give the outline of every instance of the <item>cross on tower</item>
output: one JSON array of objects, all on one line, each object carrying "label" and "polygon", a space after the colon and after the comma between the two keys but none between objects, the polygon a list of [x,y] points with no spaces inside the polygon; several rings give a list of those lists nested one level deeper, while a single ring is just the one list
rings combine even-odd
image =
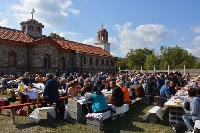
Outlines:
[{"label": "cross on tower", "polygon": [[33,18],[33,13],[35,12],[34,7],[31,12],[32,16],[32,20]]},{"label": "cross on tower", "polygon": [[102,23],[101,27],[103,28],[101,29],[104,29],[103,26],[106,26]]}]

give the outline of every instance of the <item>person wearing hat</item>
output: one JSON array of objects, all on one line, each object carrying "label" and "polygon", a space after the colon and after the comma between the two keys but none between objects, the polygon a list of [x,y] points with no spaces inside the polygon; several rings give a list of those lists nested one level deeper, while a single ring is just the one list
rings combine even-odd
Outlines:
[{"label": "person wearing hat", "polygon": [[161,96],[165,97],[167,101],[171,98],[170,89],[169,88],[170,84],[170,80],[165,80],[165,85],[162,86],[160,90],[160,96]]}]

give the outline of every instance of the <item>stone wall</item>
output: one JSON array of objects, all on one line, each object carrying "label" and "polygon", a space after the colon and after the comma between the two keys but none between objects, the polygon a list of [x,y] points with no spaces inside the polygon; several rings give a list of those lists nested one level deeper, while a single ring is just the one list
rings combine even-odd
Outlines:
[{"label": "stone wall", "polygon": [[[111,66],[111,60],[114,61],[114,58],[106,57],[98,55],[85,54],[84,56],[83,55],[83,53],[76,53],[75,51],[71,52],[62,52],[58,51],[58,49],[52,45],[48,43],[44,43],[44,44],[33,47],[29,47],[28,51],[26,47],[0,44],[0,74],[18,74],[16,75],[22,74],[26,71],[28,71],[32,73],[41,73],[54,72],[57,67],[61,73],[67,73],[70,71],[80,72],[81,70],[81,57],[86,57],[86,65],[83,60],[82,62],[82,72],[86,72],[93,73],[102,71],[103,72],[108,72],[115,71],[116,66]],[[16,61],[15,66],[11,67],[8,64],[9,56],[8,56],[10,52],[14,52],[16,56]],[[44,57],[49,57],[50,63],[50,68],[48,69],[44,69]],[[60,68],[61,57],[62,58],[64,58],[65,62],[65,68]],[[90,57],[91,57],[93,61],[92,65],[90,65],[90,60],[89,62]],[[95,60],[98,59],[98,64],[96,67]],[[104,61],[104,66],[101,62],[101,59],[105,60]],[[109,64],[107,67],[106,63],[106,60],[108,60]]]}]

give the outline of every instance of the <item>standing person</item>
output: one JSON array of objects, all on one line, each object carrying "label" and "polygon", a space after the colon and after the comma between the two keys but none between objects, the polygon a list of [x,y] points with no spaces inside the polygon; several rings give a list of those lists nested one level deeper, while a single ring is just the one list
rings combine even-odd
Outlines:
[{"label": "standing person", "polygon": [[[194,121],[198,119],[200,119],[200,88],[195,89],[191,88],[188,91],[188,95],[189,95],[188,99],[190,104],[190,109],[189,113],[184,114],[182,117],[187,127],[187,133],[192,133],[194,125],[192,125],[192,121]],[[196,95],[197,93],[197,97]]]},{"label": "standing person", "polygon": [[107,102],[108,104],[112,104],[117,107],[121,107],[124,103],[124,94],[122,90],[120,90],[122,89],[116,86],[116,82],[115,81],[111,81],[110,84],[111,90],[113,87],[112,95]]},{"label": "standing person", "polygon": [[58,88],[58,84],[56,80],[53,79],[53,74],[49,73],[47,73],[46,76],[47,80],[45,86],[43,94],[43,100],[48,100],[50,103],[51,106],[53,103],[54,102],[57,100],[58,100],[59,96]]}]

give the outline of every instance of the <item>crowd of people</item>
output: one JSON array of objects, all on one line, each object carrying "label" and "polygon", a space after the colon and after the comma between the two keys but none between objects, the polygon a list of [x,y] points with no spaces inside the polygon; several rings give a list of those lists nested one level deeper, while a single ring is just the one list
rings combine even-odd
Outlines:
[{"label": "crowd of people", "polygon": [[[188,120],[194,120],[194,117],[200,119],[200,97],[199,99],[200,91],[199,86],[200,77],[195,81],[191,81],[190,76],[184,76],[178,72],[166,74],[161,72],[157,73],[147,73],[135,72],[133,73],[129,72],[113,74],[114,73],[105,73],[101,72],[93,74],[89,73],[80,74],[78,73],[73,73],[67,74],[65,73],[61,75],[49,73],[45,75],[39,74],[31,74],[27,71],[23,76],[5,75],[2,79],[2,88],[8,88],[8,82],[11,80],[16,80],[23,83],[25,85],[30,86],[34,83],[43,83],[44,85],[43,100],[48,100],[51,104],[57,100],[58,100],[59,96],[58,90],[64,90],[69,99],[78,96],[83,96],[87,93],[92,93],[91,97],[86,98],[92,102],[91,108],[92,112],[104,112],[109,108],[107,104],[112,104],[117,107],[121,106],[125,103],[130,103],[132,99],[134,99],[137,97],[143,97],[146,95],[150,96],[150,102],[153,103],[151,100],[154,96],[158,96],[165,97],[166,101],[176,94],[177,90],[178,90],[188,84],[188,82],[194,82],[194,84],[188,92],[190,99],[190,113],[183,116],[183,120],[184,120],[187,126],[188,130],[192,130],[191,126]],[[104,90],[111,91],[111,96],[108,97],[104,95]],[[130,97],[130,92],[132,93]]]}]

